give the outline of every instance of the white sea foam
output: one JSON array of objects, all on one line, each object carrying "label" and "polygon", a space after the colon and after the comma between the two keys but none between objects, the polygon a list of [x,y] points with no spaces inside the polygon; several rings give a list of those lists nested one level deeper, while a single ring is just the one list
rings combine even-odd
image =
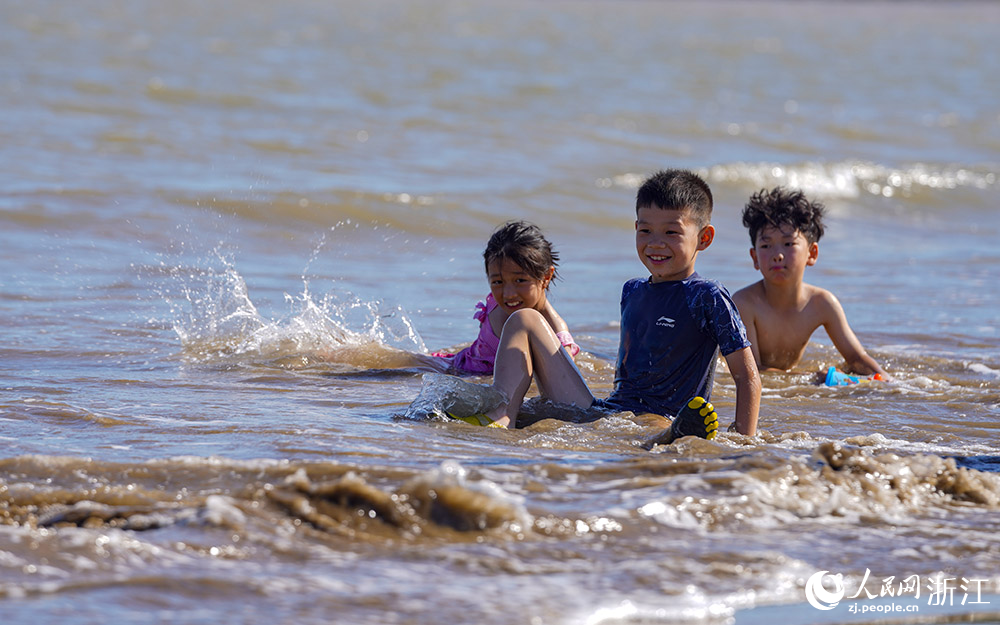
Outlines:
[{"label": "white sea foam", "polygon": [[969,370],[982,375],[993,378],[1000,378],[1000,369],[995,369],[981,363],[971,363],[967,365]]},{"label": "white sea foam", "polygon": [[[907,197],[922,189],[953,189],[963,187],[986,189],[996,186],[996,174],[986,169],[980,171],[966,167],[945,167],[917,163],[900,168],[862,161],[846,161],[832,163],[808,162],[791,165],[779,163],[733,163],[714,166],[700,172],[711,183],[743,183],[759,188],[780,185],[801,189],[811,196],[824,199],[854,199],[864,194],[886,197],[900,196]],[[635,182],[633,178],[622,177],[622,184],[631,184]]]},{"label": "white sea foam", "polygon": [[235,505],[235,501],[231,498],[219,495],[212,495],[206,498],[203,514],[205,519],[209,522],[216,525],[227,527],[238,530],[243,528],[246,523],[246,515]]}]

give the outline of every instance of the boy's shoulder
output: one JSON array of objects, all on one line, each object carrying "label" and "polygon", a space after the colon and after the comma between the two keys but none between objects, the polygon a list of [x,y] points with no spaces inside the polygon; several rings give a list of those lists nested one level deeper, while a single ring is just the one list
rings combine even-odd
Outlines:
[{"label": "boy's shoulder", "polygon": [[623,290],[627,291],[636,288],[644,283],[648,282],[648,278],[641,278],[637,277],[627,280],[623,285]]},{"label": "boy's shoulder", "polygon": [[[775,308],[769,301],[767,296],[768,292],[764,280],[760,280],[733,292],[733,300],[739,307],[742,314],[771,310]],[[839,305],[839,301],[831,291],[808,283],[803,282],[800,287],[800,291],[798,296],[799,306],[802,310],[811,309],[831,309]]]},{"label": "boy's shoulder", "polygon": [[627,295],[638,290],[653,290],[680,289],[690,292],[697,292],[724,293],[728,296],[729,292],[721,282],[694,273],[683,280],[653,283],[649,278],[632,278],[623,284],[623,295]]},{"label": "boy's shoulder", "polygon": [[767,310],[771,308],[767,298],[767,290],[763,280],[759,280],[734,292],[732,295],[733,300],[739,308],[742,315],[754,314],[760,311]]},{"label": "boy's shoulder", "polygon": [[837,317],[842,309],[840,302],[833,292],[818,286],[810,285],[804,285],[807,289],[806,293],[807,301],[807,307],[811,309],[821,317],[823,324]]},{"label": "boy's shoulder", "polygon": [[827,300],[831,298],[836,299],[832,292],[824,288],[803,282],[803,288],[810,301],[818,299]]},{"label": "boy's shoulder", "polygon": [[738,302],[744,301],[745,302],[751,303],[757,300],[761,300],[765,298],[764,280],[759,280],[739,289],[733,293],[733,299]]}]

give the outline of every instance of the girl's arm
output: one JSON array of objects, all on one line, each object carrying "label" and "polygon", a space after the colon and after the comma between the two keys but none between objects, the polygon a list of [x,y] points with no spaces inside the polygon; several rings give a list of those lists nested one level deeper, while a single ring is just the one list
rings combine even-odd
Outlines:
[{"label": "girl's arm", "polygon": [[568,331],[568,326],[550,302],[546,302],[545,308],[542,312],[543,316],[552,328],[555,333]]},{"label": "girl's arm", "polygon": [[728,367],[736,386],[736,414],[735,427],[737,432],[753,437],[756,433],[759,412],[761,391],[761,382],[758,370],[750,348],[744,348],[725,356]]},{"label": "girl's arm", "polygon": [[578,345],[573,341],[566,323],[551,304],[547,302],[543,312],[543,316],[552,328],[557,337],[568,354],[572,357],[579,353],[580,349]]}]

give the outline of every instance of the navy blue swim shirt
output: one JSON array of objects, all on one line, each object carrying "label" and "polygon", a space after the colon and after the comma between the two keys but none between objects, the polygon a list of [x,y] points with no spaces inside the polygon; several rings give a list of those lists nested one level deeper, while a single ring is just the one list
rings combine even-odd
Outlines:
[{"label": "navy blue swim shirt", "polygon": [[615,389],[609,398],[598,403],[608,408],[638,413],[647,412],[673,417],[692,397],[700,396],[708,400],[712,391],[717,356],[720,351],[724,356],[750,346],[742,320],[729,293],[721,283],[703,278],[695,273],[683,280],[654,283],[647,278],[633,279],[624,284],[621,302],[621,334],[615,380]]}]

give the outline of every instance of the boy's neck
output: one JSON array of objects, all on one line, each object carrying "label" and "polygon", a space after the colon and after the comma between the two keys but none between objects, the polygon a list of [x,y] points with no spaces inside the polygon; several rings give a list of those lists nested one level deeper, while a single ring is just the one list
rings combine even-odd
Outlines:
[{"label": "boy's neck", "polygon": [[658,284],[670,282],[678,282],[690,279],[690,278],[696,274],[696,272],[693,267],[684,277],[678,277],[667,279],[658,279],[651,274],[647,277],[647,281],[653,284]]},{"label": "boy's neck", "polygon": [[784,309],[799,308],[805,295],[805,288],[806,284],[801,279],[797,281],[780,284],[776,284],[763,279],[762,278],[761,283],[767,302],[772,308],[779,309]]}]

